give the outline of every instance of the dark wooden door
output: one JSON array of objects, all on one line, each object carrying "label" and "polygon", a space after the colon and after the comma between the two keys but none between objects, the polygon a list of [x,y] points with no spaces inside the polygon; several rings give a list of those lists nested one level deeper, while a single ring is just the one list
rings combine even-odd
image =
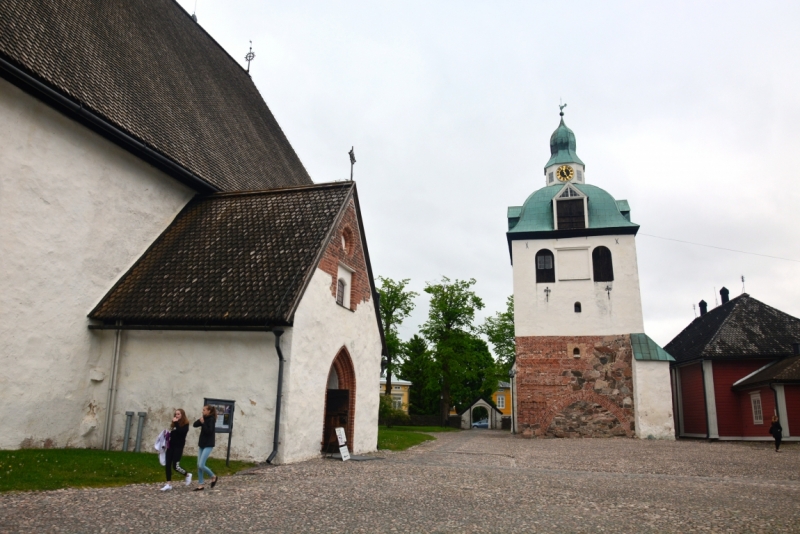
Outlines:
[{"label": "dark wooden door", "polygon": [[347,425],[349,418],[349,411],[350,391],[346,389],[328,389],[326,395],[326,404],[322,450],[325,452],[339,452],[339,446],[335,428],[340,427],[345,428],[349,439],[350,433]]}]

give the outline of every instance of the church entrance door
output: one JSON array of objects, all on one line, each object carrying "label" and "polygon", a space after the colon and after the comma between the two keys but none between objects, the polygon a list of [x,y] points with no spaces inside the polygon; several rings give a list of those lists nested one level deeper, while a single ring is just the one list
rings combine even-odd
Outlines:
[{"label": "church entrance door", "polygon": [[348,447],[352,452],[353,448],[355,401],[356,386],[354,368],[349,354],[346,349],[342,348],[337,355],[330,368],[327,385],[322,442],[321,447],[323,452],[339,452],[339,445],[335,430],[338,426],[344,428]]}]

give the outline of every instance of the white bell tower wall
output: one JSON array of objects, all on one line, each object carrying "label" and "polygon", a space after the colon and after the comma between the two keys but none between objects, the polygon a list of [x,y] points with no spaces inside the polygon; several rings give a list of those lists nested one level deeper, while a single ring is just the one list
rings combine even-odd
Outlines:
[{"label": "white bell tower wall", "polygon": [[[517,337],[532,336],[575,336],[614,335],[644,332],[635,240],[634,235],[605,235],[555,239],[524,239],[512,241],[512,251],[515,305],[515,329]],[[609,282],[593,281],[592,251],[599,246],[606,246],[611,253],[614,280]],[[554,256],[555,282],[536,283],[536,253],[543,249],[551,251]],[[576,312],[575,303],[580,303],[580,312]]]}]

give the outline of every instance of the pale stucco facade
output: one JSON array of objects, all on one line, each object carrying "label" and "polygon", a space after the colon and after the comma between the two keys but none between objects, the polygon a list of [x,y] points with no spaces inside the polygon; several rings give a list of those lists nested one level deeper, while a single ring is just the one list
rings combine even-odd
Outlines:
[{"label": "pale stucco facade", "polygon": [[[103,419],[107,368],[102,361],[111,351],[102,349],[100,340],[87,329],[87,314],[118,278],[140,256],[194,194],[189,189],[96,134],[64,116],[0,78],[0,273],[0,339],[4,348],[0,352],[0,407],[4,414],[3,431],[0,435],[0,448],[50,445],[62,447],[96,446],[96,431],[90,421]],[[81,420],[90,419],[81,430]]]},{"label": "pale stucco facade", "polygon": [[[102,445],[115,337],[115,331],[89,331],[87,314],[170,223],[195,193],[151,166],[0,79],[0,247],[0,339],[4,345],[0,360],[0,406],[5,415],[0,448],[37,447],[98,447]],[[144,331],[127,329],[120,334],[119,370],[111,439],[112,448],[120,448],[126,411],[147,412],[142,448],[149,451],[158,432],[167,426],[173,409],[183,407],[191,419],[198,417],[204,397],[236,400],[231,457],[263,461],[272,449],[278,367],[273,333],[261,332]],[[337,305],[330,291],[330,275],[316,269],[296,311],[293,327],[287,327],[281,341],[285,363],[280,447],[275,461],[282,464],[318,456],[322,437],[326,383],[331,363],[343,347],[352,359],[357,383],[353,452],[374,451],[377,445],[378,394],[372,385],[380,372],[381,338],[372,299],[359,303],[354,312]],[[224,456],[228,435],[220,434],[214,456]],[[196,430],[187,439],[187,454],[196,450]]]}]

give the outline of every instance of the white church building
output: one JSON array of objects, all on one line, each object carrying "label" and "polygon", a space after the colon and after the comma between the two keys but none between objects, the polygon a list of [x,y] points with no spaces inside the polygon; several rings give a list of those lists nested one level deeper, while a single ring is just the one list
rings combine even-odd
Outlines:
[{"label": "white church building", "polygon": [[631,221],[629,202],[614,199],[608,192],[587,182],[586,166],[577,155],[575,135],[564,123],[562,107],[562,120],[550,139],[551,158],[544,167],[545,185],[530,195],[522,206],[509,207],[507,237],[513,268],[516,350],[513,386],[515,428],[530,436],[580,437],[629,436],[674,439],[669,363],[673,359],[644,333],[635,239],[639,226]]},{"label": "white church building", "polygon": [[[146,413],[143,441],[150,444],[169,423],[174,409],[183,407],[191,418],[198,417],[205,398],[235,401],[231,453],[233,458],[284,463],[313,458],[335,441],[334,427],[344,425],[352,453],[376,450],[379,394],[375,387],[385,346],[356,185],[352,182],[314,184],[247,72],[173,0],[79,0],[64,2],[4,0],[0,5],[0,369],[0,410],[4,414],[0,448],[39,447],[122,448],[127,412]],[[214,456],[225,455],[225,439],[218,439]],[[190,431],[187,453],[197,444]]]}]

